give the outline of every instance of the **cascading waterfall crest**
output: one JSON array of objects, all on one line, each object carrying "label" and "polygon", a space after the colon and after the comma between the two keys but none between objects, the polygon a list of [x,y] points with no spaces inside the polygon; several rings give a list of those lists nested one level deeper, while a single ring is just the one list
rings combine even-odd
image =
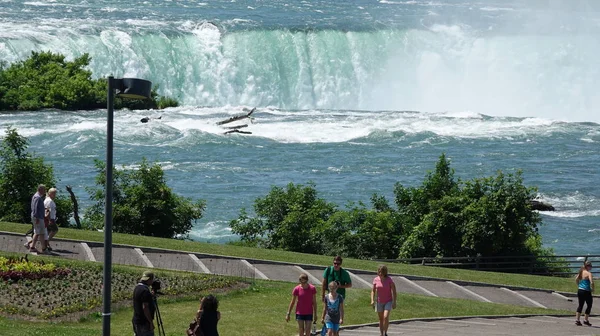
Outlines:
[{"label": "cascading waterfall crest", "polygon": [[268,106],[291,110],[314,109],[415,110],[430,112],[467,110],[489,115],[530,116],[561,119],[567,114],[572,121],[598,121],[593,112],[600,107],[600,96],[595,94],[600,76],[600,66],[594,65],[600,47],[593,36],[582,36],[575,40],[563,35],[529,36],[481,34],[462,26],[433,25],[427,29],[393,29],[354,31],[332,30],[252,29],[227,32],[213,24],[203,23],[196,25],[191,24],[178,31],[132,30],[104,29],[94,35],[82,34],[75,31],[65,34],[55,31],[0,38],[0,59],[10,62],[25,58],[33,50],[49,50],[75,57],[87,52],[92,56],[91,70],[98,77],[109,75],[148,78],[159,85],[161,94],[176,97],[185,105],[200,106]]}]

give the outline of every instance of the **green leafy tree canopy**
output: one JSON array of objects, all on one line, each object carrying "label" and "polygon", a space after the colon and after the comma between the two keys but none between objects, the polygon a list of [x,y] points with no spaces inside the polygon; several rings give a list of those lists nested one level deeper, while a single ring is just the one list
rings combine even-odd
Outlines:
[{"label": "green leafy tree canopy", "polygon": [[[38,184],[44,184],[48,188],[55,187],[57,182],[52,165],[45,163],[43,157],[34,155],[27,151],[29,144],[28,139],[18,134],[16,129],[8,127],[0,145],[0,192],[3,196],[0,200],[0,220],[24,223],[31,223],[31,197],[36,192]],[[57,208],[57,224],[61,226],[68,226],[72,211],[71,201],[59,192],[55,201]]]},{"label": "green leafy tree canopy", "polygon": [[[113,230],[117,232],[171,238],[178,234],[185,234],[190,231],[195,221],[201,218],[205,207],[205,200],[196,201],[176,195],[166,183],[163,170],[157,163],[151,164],[144,158],[137,169],[114,169],[113,200]],[[88,188],[91,200],[95,202],[92,206],[86,209],[85,216],[86,226],[90,228],[104,228],[106,166],[104,162],[96,160],[95,164],[98,171],[95,183],[101,188]]]},{"label": "green leafy tree canopy", "polygon": [[[67,61],[64,55],[47,52],[37,52],[33,51],[30,57],[24,60],[16,62],[8,66],[4,63],[0,63],[0,110],[35,110],[47,108],[53,108],[65,110],[80,110],[106,108],[107,100],[107,79],[92,79],[92,73],[88,68],[91,58],[87,53],[77,57],[72,61]],[[145,109],[177,106],[178,102],[172,98],[158,96],[157,91],[158,85],[152,89],[151,99],[145,100],[123,100],[117,97],[115,101],[115,108]]]}]

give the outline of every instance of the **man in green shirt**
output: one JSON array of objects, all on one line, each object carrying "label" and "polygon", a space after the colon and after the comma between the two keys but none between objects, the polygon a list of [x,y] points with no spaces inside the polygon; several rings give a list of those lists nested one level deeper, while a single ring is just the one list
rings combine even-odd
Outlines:
[{"label": "man in green shirt", "polygon": [[326,268],[323,275],[321,301],[323,301],[325,295],[328,290],[328,284],[332,281],[336,281],[338,285],[337,293],[345,298],[345,294],[346,288],[351,288],[352,284],[351,279],[349,274],[347,270],[341,268],[342,262],[342,256],[336,256],[333,261],[333,265]]}]

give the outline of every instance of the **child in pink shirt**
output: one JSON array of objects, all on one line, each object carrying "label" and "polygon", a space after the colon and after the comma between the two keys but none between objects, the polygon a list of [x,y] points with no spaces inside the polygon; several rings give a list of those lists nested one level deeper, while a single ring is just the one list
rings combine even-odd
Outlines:
[{"label": "child in pink shirt", "polygon": [[[376,307],[379,319],[380,336],[387,336],[387,332],[389,325],[389,315],[392,309],[396,308],[396,298],[397,298],[395,285],[392,279],[388,275],[388,271],[386,265],[380,265],[378,269],[378,276],[373,279],[373,287],[371,293],[371,305]],[[376,304],[374,300],[375,295],[377,299]]]},{"label": "child in pink shirt", "polygon": [[312,285],[308,283],[308,276],[304,273],[302,273],[299,278],[300,284],[293,289],[292,294],[292,298],[286,316],[286,322],[289,322],[291,311],[297,299],[296,310],[296,319],[298,323],[299,336],[310,336],[311,332],[311,323],[312,323],[317,310],[316,301],[316,288]]}]

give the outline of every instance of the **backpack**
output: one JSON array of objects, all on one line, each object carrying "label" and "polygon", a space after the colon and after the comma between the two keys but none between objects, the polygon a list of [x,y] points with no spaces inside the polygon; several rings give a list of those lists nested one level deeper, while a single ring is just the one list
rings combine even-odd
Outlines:
[{"label": "backpack", "polygon": [[[328,266],[325,273],[325,278],[329,284],[329,275],[332,274],[330,273],[335,271],[332,271],[333,266]],[[343,280],[341,279],[342,275],[342,270],[343,270],[340,266],[340,270],[339,272],[340,276],[340,280]],[[336,281],[335,279],[335,275],[334,277],[334,281]],[[338,284],[342,284],[339,282],[338,280]]]}]

